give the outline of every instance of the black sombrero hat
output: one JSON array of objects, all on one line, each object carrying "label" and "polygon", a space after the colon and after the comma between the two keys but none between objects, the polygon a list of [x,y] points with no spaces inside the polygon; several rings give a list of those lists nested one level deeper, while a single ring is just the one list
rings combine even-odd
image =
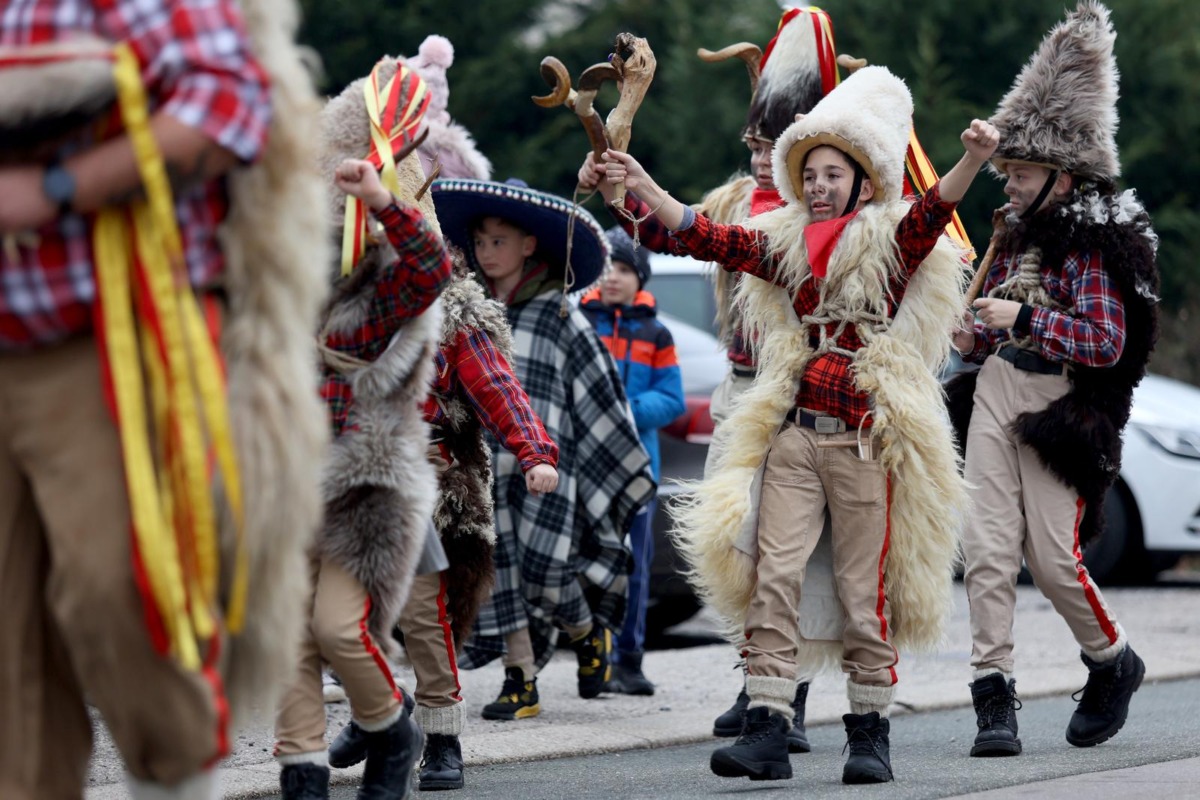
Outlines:
[{"label": "black sombrero hat", "polygon": [[574,291],[588,287],[598,279],[609,263],[609,246],[602,227],[588,211],[561,197],[529,188],[524,182],[511,179],[504,183],[466,179],[435,180],[430,190],[444,237],[465,252],[475,267],[471,231],[472,223],[479,218],[493,216],[509,220],[537,238],[537,253],[549,263],[552,269],[560,269],[568,260],[568,231],[573,217],[574,225],[568,273],[568,291]]}]

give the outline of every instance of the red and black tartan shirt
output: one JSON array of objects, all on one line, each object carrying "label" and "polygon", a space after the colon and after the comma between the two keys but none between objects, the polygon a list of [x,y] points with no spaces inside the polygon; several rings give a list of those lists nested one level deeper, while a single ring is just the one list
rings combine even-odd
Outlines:
[{"label": "red and black tartan shirt", "polygon": [[[1068,311],[1060,311],[1035,306],[1030,317],[1028,333],[1042,356],[1050,360],[1100,368],[1114,366],[1122,353],[1126,334],[1124,308],[1120,289],[1104,269],[1100,251],[1071,253],[1060,266],[1042,266],[1041,284],[1053,300]],[[965,361],[979,362],[1010,340],[1010,329],[993,330],[976,321],[974,349],[963,357]],[[985,279],[981,295],[985,297],[995,288],[1019,270],[1021,253],[1000,252]]]},{"label": "red and black tartan shirt", "polygon": [[[451,261],[442,241],[417,208],[393,204],[375,214],[399,258],[379,273],[366,319],[361,326],[351,331],[330,334],[325,339],[326,346],[359,359],[372,362],[383,352],[403,323],[417,317],[435,301],[449,280],[451,273]],[[322,395],[328,406],[335,436],[340,435],[346,426],[353,399],[351,386],[345,377],[327,365],[323,369]]]},{"label": "red and black tartan shirt", "polygon": [[[153,113],[160,111],[203,133],[247,163],[255,161],[264,147],[271,118],[269,79],[250,51],[241,13],[233,0],[9,0],[0,4],[0,46],[15,47],[64,40],[82,34],[96,35],[113,42],[128,42],[138,59]],[[95,292],[90,219],[68,213],[37,231],[36,237],[0,251],[0,350],[19,350],[57,342],[91,329]],[[222,271],[223,261],[216,232],[229,207],[223,180],[214,180],[174,198],[190,281],[196,287],[210,286]],[[86,137],[63,150],[64,158],[90,145]]]},{"label": "red and black tartan shirt", "polygon": [[[700,259],[716,261],[727,271],[743,272],[779,285],[776,261],[768,257],[768,239],[763,233],[735,225],[719,225],[698,214],[692,225],[673,234],[686,253]],[[835,416],[851,427],[869,424],[870,399],[854,385],[850,356],[828,351],[812,359],[806,366],[795,401],[796,406]],[[935,185],[911,206],[896,228],[896,241],[902,273],[892,280],[889,290],[888,315],[893,316],[904,295],[908,280],[929,254],[949,223],[956,204],[941,201],[939,187]],[[819,288],[816,279],[803,282],[794,300],[794,310],[799,317],[812,314],[819,302]],[[836,340],[837,347],[855,352],[864,345],[851,323]],[[826,333],[833,338],[837,327],[835,322],[826,325]],[[809,339],[815,343],[819,334],[813,330]]]},{"label": "red and black tartan shirt", "polygon": [[[436,373],[433,387],[424,407],[425,419],[436,427],[444,424],[446,416],[442,400],[456,394],[467,399],[483,424],[518,460],[522,470],[526,472],[539,463],[557,467],[558,447],[549,437],[507,360],[484,331],[472,328],[459,332],[454,341],[441,348],[435,357]],[[449,455],[443,447],[443,457]]]}]

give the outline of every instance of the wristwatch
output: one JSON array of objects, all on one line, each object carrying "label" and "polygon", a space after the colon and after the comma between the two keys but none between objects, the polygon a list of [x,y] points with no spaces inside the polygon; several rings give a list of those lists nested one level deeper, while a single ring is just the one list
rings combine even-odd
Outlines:
[{"label": "wristwatch", "polygon": [[61,162],[55,161],[46,167],[43,177],[42,186],[45,195],[57,208],[60,216],[71,212],[76,190],[76,183],[74,178],[63,166]]}]

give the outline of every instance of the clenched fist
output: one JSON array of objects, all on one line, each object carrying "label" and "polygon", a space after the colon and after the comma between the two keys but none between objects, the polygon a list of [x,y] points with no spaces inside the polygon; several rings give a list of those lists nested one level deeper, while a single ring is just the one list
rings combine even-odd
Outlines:
[{"label": "clenched fist", "polygon": [[373,165],[366,160],[346,159],[335,169],[335,183],[341,191],[361,199],[372,211],[379,212],[395,201],[392,195],[383,187],[378,173]]},{"label": "clenched fist", "polygon": [[555,468],[547,464],[538,464],[531,468],[525,475],[527,490],[534,496],[552,493],[558,485],[558,474]]}]

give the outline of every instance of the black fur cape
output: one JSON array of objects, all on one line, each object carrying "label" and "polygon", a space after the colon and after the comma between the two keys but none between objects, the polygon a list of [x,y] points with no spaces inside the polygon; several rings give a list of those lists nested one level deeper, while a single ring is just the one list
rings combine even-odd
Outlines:
[{"label": "black fur cape", "polygon": [[[1121,434],[1130,416],[1133,391],[1146,372],[1146,366],[1158,336],[1158,302],[1159,279],[1155,256],[1157,240],[1148,215],[1131,190],[1120,194],[1078,191],[1058,208],[1005,230],[997,244],[998,255],[1019,254],[1032,245],[1041,248],[1043,265],[1061,265],[1071,252],[1099,251],[1105,271],[1120,288],[1125,313],[1126,339],[1119,361],[1108,369],[1072,365],[1070,391],[1041,411],[1022,414],[1013,425],[1020,440],[1034,449],[1049,470],[1078,492],[1087,506],[1078,536],[1083,545],[1102,533],[1104,496],[1119,474],[1122,448]],[[961,448],[965,449],[978,371],[957,374],[946,385],[948,406]]]}]

